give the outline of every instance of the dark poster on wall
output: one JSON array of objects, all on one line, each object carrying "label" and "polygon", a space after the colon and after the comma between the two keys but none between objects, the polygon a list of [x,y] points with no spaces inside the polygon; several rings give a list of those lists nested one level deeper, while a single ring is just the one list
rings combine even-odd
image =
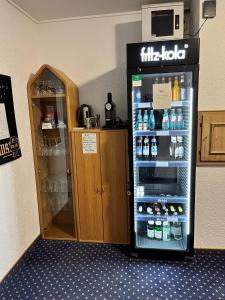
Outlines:
[{"label": "dark poster on wall", "polygon": [[0,75],[0,165],[11,161],[21,157],[21,153],[17,131],[15,116],[14,110],[12,90],[11,83],[11,78],[8,76]]}]

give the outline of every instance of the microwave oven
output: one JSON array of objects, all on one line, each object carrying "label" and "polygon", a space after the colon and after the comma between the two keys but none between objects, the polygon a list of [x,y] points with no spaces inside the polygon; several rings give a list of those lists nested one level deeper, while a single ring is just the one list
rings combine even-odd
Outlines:
[{"label": "microwave oven", "polygon": [[166,40],[179,39],[183,39],[184,31],[184,2],[173,2],[171,3],[166,3],[143,5],[142,8],[142,42],[155,41]]}]

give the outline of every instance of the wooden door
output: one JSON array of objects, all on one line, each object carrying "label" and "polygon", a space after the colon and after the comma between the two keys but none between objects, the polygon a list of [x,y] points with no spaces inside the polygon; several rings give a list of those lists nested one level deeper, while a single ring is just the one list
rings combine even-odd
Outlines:
[{"label": "wooden door", "polygon": [[[75,153],[74,158],[75,162],[74,168],[76,181],[77,193],[77,197],[78,229],[79,241],[88,241],[103,242],[103,227],[102,208],[101,185],[100,158],[99,136],[99,132],[88,132],[83,131],[81,132],[74,132],[74,137]],[[89,153],[85,153],[85,148],[87,152],[89,150],[83,146],[88,147],[88,145],[84,145],[84,140],[85,134],[91,134],[90,135],[90,139],[96,138],[96,153]],[[86,139],[88,136],[86,135]]]},{"label": "wooden door", "polygon": [[109,243],[128,243],[128,212],[127,189],[127,163],[126,130],[118,130],[116,131],[101,131],[100,136],[101,169],[102,183],[103,214],[104,230],[104,242]]},{"label": "wooden door", "polygon": [[225,111],[215,111],[211,112],[201,112],[202,124],[201,146],[200,153],[200,157],[201,161],[206,162],[225,162]]}]

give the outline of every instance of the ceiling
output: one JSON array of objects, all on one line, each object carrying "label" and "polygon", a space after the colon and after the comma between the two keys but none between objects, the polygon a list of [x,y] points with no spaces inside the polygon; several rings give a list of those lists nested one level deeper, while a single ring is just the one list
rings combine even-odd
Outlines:
[{"label": "ceiling", "polygon": [[[176,0],[114,0],[7,0],[12,4],[13,4],[30,16],[32,18],[38,22],[41,22],[54,19],[71,18],[87,16],[103,14],[119,13],[137,11],[141,9],[141,5],[150,3],[171,2]],[[184,0],[185,3],[187,3],[191,0]]]}]

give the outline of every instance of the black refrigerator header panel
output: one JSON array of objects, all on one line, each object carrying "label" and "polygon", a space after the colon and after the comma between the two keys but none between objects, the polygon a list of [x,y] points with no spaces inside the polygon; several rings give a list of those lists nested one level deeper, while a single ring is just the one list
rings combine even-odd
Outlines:
[{"label": "black refrigerator header panel", "polygon": [[127,68],[148,67],[175,65],[184,65],[197,64],[199,61],[199,39],[184,39],[182,40],[176,40],[155,42],[143,43],[136,43],[127,45]]}]

